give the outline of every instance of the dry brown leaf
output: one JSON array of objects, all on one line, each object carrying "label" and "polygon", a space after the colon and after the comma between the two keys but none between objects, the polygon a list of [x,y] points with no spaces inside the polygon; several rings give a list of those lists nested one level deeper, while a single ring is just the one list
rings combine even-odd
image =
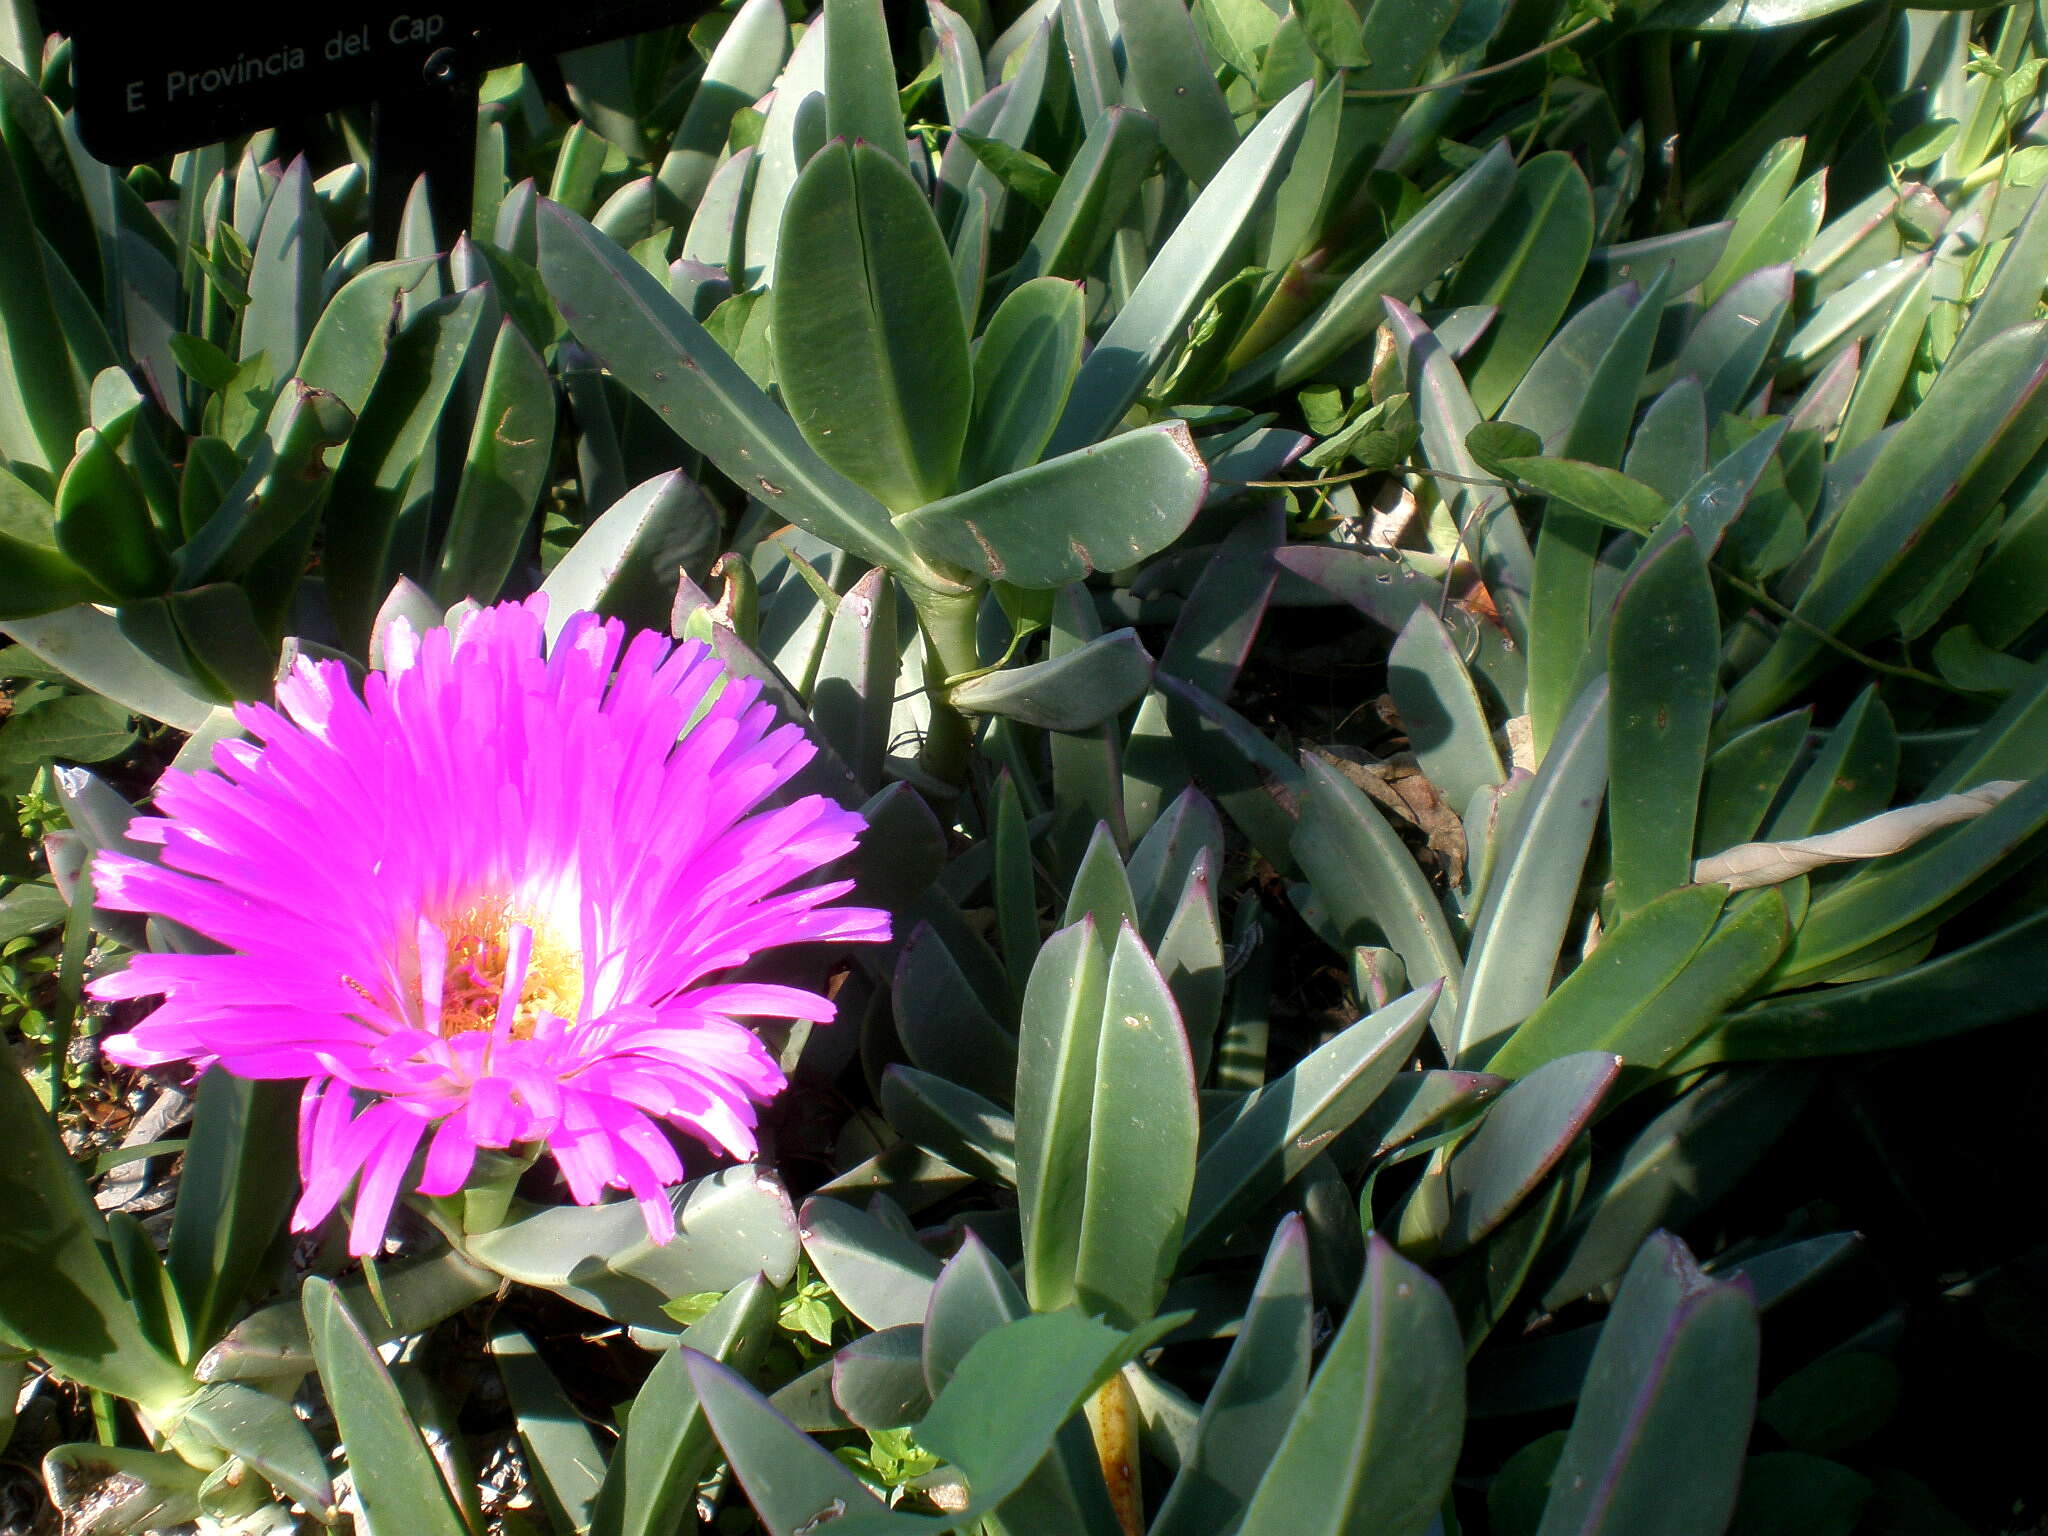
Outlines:
[{"label": "dry brown leaf", "polygon": [[1316,748],[1322,757],[1373,800],[1424,834],[1426,846],[1442,860],[1447,878],[1453,886],[1461,882],[1468,851],[1462,818],[1417,766],[1412,754],[1404,753],[1385,760],[1373,760],[1347,747]]},{"label": "dry brown leaf", "polygon": [[1828,864],[1869,859],[1900,852],[1936,830],[1983,814],[2022,786],[2022,781],[2001,780],[1988,782],[1928,802],[1888,811],[1829,833],[1802,839],[1743,843],[1695,863],[1694,883],[1721,883],[1736,891],[1781,883]]}]

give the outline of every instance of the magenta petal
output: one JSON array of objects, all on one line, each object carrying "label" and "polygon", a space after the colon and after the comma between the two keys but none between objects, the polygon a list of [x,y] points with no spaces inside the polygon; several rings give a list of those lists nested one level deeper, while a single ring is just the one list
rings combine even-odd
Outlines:
[{"label": "magenta petal", "polygon": [[352,1256],[372,1255],[381,1250],[385,1232],[401,1180],[424,1132],[424,1123],[410,1115],[391,1116],[382,1137],[366,1158],[352,1217],[348,1248]]},{"label": "magenta petal", "polygon": [[462,1117],[452,1114],[437,1127],[431,1141],[418,1189],[420,1193],[431,1196],[446,1196],[456,1194],[466,1181],[474,1164],[477,1147],[468,1134]]}]

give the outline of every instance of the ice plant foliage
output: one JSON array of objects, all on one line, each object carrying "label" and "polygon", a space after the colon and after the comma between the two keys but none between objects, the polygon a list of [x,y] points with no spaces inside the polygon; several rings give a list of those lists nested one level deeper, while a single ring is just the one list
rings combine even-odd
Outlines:
[{"label": "ice plant foliage", "polygon": [[675,1230],[666,1188],[684,1175],[661,1121],[739,1159],[755,1154],[755,1110],[785,1085],[779,1068],[741,1018],[832,1019],[834,1003],[805,989],[721,977],[760,950],[795,943],[885,940],[886,913],[832,903],[852,882],[797,884],[852,850],[863,820],[817,795],[759,809],[815,752],[798,726],[777,723],[757,684],[728,677],[704,648],[575,614],[549,644],[539,599],[476,612],[460,632],[396,629],[360,696],[338,662],[301,660],[269,706],[241,705],[237,718],[258,740],[216,747],[217,774],[168,774],[130,836],[162,845],[161,863],[107,854],[95,868],[102,905],[169,916],[226,948],[222,954],[143,954],[92,989],[104,999],[163,997],[163,1005],[106,1049],[132,1066],[215,1065],[247,1078],[305,1079],[299,1150],[305,1189],[292,1218],[301,1231],[325,1219],[359,1175],[349,1248],[373,1253],[416,1152],[426,1146],[419,1191],[447,1195],[463,1187],[479,1149],[546,1142],[577,1202],[595,1204],[611,1186],[634,1194],[657,1241]]}]

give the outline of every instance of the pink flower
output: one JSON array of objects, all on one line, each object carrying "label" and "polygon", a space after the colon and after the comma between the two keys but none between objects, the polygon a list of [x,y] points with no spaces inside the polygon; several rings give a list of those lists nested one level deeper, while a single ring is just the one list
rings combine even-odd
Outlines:
[{"label": "pink flower", "polygon": [[155,794],[161,818],[137,818],[129,836],[163,845],[161,865],[108,853],[94,867],[101,904],[173,918],[228,949],[226,954],[144,954],[91,988],[103,1000],[163,995],[163,1005],[106,1049],[131,1066],[214,1065],[246,1078],[306,1078],[298,1143],[305,1190],[292,1218],[297,1231],[322,1222],[359,1174],[349,1251],[376,1252],[407,1169],[424,1142],[422,1194],[454,1194],[469,1176],[477,1149],[545,1141],[577,1202],[595,1204],[611,1186],[637,1196],[656,1241],[675,1232],[666,1192],[684,1173],[661,1121],[741,1160],[755,1155],[755,1109],[785,1086],[781,1071],[740,1017],[832,1019],[833,1002],[792,986],[717,979],[759,951],[788,943],[886,940],[885,912],[829,904],[851,881],[791,887],[852,850],[863,820],[817,795],[758,810],[815,752],[796,725],[777,726],[755,683],[729,678],[705,649],[577,613],[549,644],[538,599],[476,612],[461,631],[394,632],[387,666],[357,697],[339,663],[302,661],[277,690],[280,708],[240,705],[237,719],[261,741],[216,746],[217,774],[168,773]]}]

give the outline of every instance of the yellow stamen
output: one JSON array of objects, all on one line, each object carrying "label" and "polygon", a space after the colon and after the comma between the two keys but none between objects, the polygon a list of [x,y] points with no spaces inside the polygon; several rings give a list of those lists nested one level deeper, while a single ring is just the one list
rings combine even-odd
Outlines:
[{"label": "yellow stamen", "polygon": [[575,1022],[581,1005],[584,983],[581,946],[554,921],[504,902],[479,902],[440,922],[447,944],[440,1031],[443,1036],[495,1028],[514,928],[525,926],[533,931],[532,949],[510,1030],[514,1039],[530,1039],[542,1013]]}]

